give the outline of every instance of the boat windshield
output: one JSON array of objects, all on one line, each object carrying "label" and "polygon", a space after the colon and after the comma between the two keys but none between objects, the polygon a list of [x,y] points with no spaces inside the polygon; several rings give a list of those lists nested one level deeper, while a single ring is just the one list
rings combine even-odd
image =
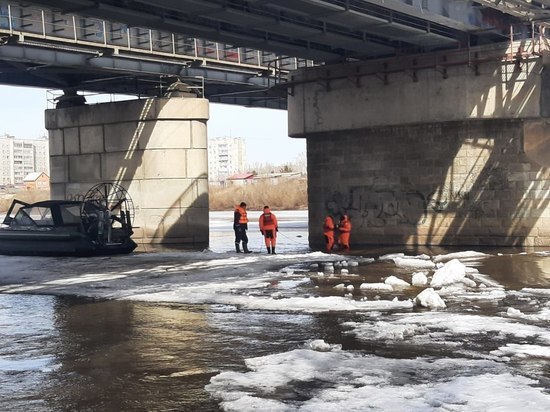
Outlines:
[{"label": "boat windshield", "polygon": [[17,226],[31,226],[35,225],[40,226],[52,226],[54,223],[51,210],[49,207],[34,207],[24,207],[20,208],[15,217],[13,223]]},{"label": "boat windshield", "polygon": [[81,204],[69,204],[67,205],[60,205],[60,212],[63,224],[68,225],[80,224],[81,220]]}]

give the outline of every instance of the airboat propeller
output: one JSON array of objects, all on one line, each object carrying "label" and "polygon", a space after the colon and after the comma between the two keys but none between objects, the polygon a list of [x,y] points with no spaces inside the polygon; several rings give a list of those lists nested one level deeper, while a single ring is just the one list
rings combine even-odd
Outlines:
[{"label": "airboat propeller", "polygon": [[84,199],[86,201],[94,202],[100,205],[104,208],[110,211],[113,215],[118,214],[132,226],[135,214],[134,204],[126,189],[117,183],[99,183],[94,186],[85,194]]}]

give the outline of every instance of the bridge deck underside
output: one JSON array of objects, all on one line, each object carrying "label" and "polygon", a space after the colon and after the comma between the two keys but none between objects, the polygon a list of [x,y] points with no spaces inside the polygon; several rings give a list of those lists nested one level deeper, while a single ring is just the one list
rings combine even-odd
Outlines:
[{"label": "bridge deck underside", "polygon": [[[0,0],[0,57],[0,83],[50,88],[69,88],[101,92],[147,95],[158,95],[176,78],[204,88],[202,95],[215,102],[252,106],[286,108],[286,94],[274,91],[272,86],[285,81],[289,71],[310,65],[384,58],[438,51],[464,49],[475,45],[510,41],[511,27],[514,35],[532,36],[536,33],[529,28],[533,21],[544,22],[550,17],[542,6],[508,7],[497,1],[460,2],[453,0],[426,2],[395,0],[388,1],[296,0],[139,0],[128,2],[109,0],[40,0],[25,2]],[[20,41],[22,33],[28,42]],[[96,41],[96,46],[85,45]]]}]

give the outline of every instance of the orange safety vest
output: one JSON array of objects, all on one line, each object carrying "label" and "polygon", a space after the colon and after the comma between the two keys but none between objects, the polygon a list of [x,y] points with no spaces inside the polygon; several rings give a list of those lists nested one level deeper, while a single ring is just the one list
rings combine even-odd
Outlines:
[{"label": "orange safety vest", "polygon": [[340,232],[350,232],[352,227],[350,222],[346,216],[341,222],[339,228]]},{"label": "orange safety vest", "polygon": [[235,211],[239,213],[240,215],[240,217],[238,223],[240,224],[244,224],[248,223],[247,213],[245,209],[237,205]]},{"label": "orange safety vest", "polygon": [[352,227],[351,222],[346,214],[344,217],[340,222],[339,229],[340,233],[338,239],[339,243],[346,249],[349,249],[350,245],[350,234]]},{"label": "orange safety vest", "polygon": [[267,230],[271,230],[275,229],[278,225],[276,217],[273,213],[271,213],[269,209],[261,215],[259,219],[259,224],[261,232],[262,231]]},{"label": "orange safety vest", "polygon": [[331,216],[327,216],[325,219],[325,221],[323,227],[323,232],[325,235],[329,234],[333,234],[335,227],[333,218]]}]

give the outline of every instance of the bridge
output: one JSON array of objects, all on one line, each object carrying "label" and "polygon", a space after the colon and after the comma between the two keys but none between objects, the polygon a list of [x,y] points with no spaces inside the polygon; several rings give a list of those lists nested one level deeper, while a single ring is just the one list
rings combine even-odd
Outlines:
[{"label": "bridge", "polygon": [[519,35],[524,35],[526,27],[547,18],[544,1],[539,8],[531,2],[506,2],[408,1],[390,0],[382,4],[378,1],[211,1],[135,1],[131,2],[86,0],[70,1],[48,1],[18,2],[0,1],[0,37],[3,47],[0,56],[0,83],[47,88],[152,96],[161,96],[174,81],[181,80],[213,102],[263,107],[286,108],[286,94],[274,86],[286,80],[290,71],[312,65],[424,53],[437,50],[459,50],[482,44],[508,41],[516,26]]},{"label": "bridge", "polygon": [[160,96],[167,92],[170,85],[177,81],[186,83],[191,91],[213,102],[235,104],[252,107],[286,108],[286,97],[284,93],[270,91],[270,87],[284,79],[290,70],[314,64],[306,59],[278,55],[274,53],[249,48],[237,47],[170,31],[131,26],[127,20],[123,23],[79,14],[66,14],[66,7],[61,11],[56,8],[47,9],[27,3],[0,1],[0,83],[53,89],[76,90],[99,93],[111,93],[141,96]]},{"label": "bridge", "polygon": [[[162,200],[164,213],[143,213],[144,238],[197,243],[204,239],[205,214],[207,209],[205,124],[209,113],[203,100],[263,107],[289,108],[289,135],[307,139],[309,178],[310,244],[322,244],[320,223],[326,213],[351,215],[356,243],[459,245],[550,245],[548,198],[548,104],[547,37],[550,1],[494,0],[465,1],[451,0],[184,0],[180,1],[46,0],[21,3],[1,2],[0,27],[4,46],[0,46],[0,82],[62,89],[107,91],[159,98],[128,103],[123,114],[116,108],[68,108],[46,113],[53,151],[54,191],[64,196],[98,180],[116,180],[138,188],[144,205]],[[158,192],[159,178],[170,179],[185,188],[168,196]],[[165,136],[184,129],[184,144]],[[195,99],[166,99],[175,88],[180,97],[199,96]]]}]

